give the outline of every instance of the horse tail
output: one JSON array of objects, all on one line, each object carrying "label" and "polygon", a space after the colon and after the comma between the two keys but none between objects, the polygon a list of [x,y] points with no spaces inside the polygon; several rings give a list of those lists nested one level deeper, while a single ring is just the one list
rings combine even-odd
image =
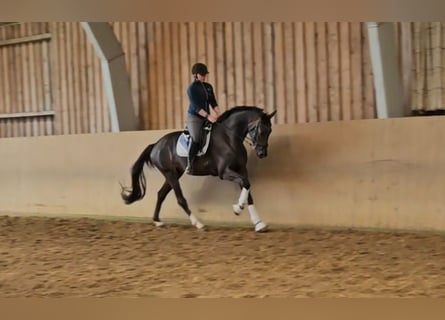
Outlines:
[{"label": "horse tail", "polygon": [[144,174],[143,169],[145,163],[151,167],[153,166],[150,155],[155,144],[149,144],[145,149],[133,165],[131,171],[132,185],[131,189],[122,187],[121,196],[125,203],[126,204],[130,204],[136,201],[140,200],[145,196],[146,190],[146,179]]}]

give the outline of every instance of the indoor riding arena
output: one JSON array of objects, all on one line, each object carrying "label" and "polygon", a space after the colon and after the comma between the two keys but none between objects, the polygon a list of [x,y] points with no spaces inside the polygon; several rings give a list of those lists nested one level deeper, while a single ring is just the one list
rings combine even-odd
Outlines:
[{"label": "indoor riding arena", "polygon": [[[445,297],[445,199],[443,195],[445,176],[445,149],[440,146],[445,132],[442,73],[442,43],[444,23],[290,22],[211,22],[13,23],[0,23],[0,180],[0,297],[413,297]],[[247,167],[256,213],[268,227],[266,232],[255,232],[250,206],[237,215],[233,211],[240,198],[240,185],[216,177],[185,175],[179,181],[193,215],[206,226],[200,229],[193,225],[172,192],[166,198],[159,213],[164,226],[156,226],[152,220],[159,191],[165,181],[160,171],[145,165],[146,193],[142,200],[126,205],[121,196],[122,187],[132,187],[131,168],[146,147],[172,131],[183,130],[189,103],[186,90],[192,81],[191,66],[196,62],[205,62],[210,72],[206,80],[212,84],[220,108],[225,111],[237,106],[257,106],[269,113],[276,110],[268,143],[268,156],[260,160],[248,139],[244,142],[248,155]]]}]

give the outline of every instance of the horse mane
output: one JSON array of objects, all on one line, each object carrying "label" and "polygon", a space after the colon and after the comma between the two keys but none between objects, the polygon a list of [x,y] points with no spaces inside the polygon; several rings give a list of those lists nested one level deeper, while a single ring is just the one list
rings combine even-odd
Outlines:
[{"label": "horse mane", "polygon": [[232,115],[239,112],[248,111],[255,111],[259,113],[263,113],[264,111],[263,109],[255,106],[237,106],[227,110],[220,115],[217,120],[217,122],[222,122],[224,121]]}]

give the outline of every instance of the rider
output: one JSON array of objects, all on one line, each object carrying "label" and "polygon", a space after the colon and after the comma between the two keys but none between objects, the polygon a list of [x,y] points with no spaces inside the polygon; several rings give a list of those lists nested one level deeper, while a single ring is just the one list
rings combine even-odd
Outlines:
[{"label": "rider", "polygon": [[[199,144],[201,137],[201,133],[202,127],[206,119],[212,123],[216,122],[217,118],[221,113],[216,100],[213,88],[209,83],[205,82],[206,75],[209,73],[206,65],[202,63],[196,63],[192,66],[193,82],[188,86],[187,93],[190,102],[187,114],[187,118],[186,122],[187,128],[191,136],[186,172],[190,174],[192,171],[193,162],[199,150]],[[210,112],[209,104],[215,112],[217,116],[213,116]]]}]

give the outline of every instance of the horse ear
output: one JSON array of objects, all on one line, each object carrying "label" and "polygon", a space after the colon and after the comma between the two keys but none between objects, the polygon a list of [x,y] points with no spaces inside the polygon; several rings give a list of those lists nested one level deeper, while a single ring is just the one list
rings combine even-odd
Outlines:
[{"label": "horse ear", "polygon": [[277,110],[275,109],[272,113],[268,114],[268,117],[271,118],[276,114]]}]

